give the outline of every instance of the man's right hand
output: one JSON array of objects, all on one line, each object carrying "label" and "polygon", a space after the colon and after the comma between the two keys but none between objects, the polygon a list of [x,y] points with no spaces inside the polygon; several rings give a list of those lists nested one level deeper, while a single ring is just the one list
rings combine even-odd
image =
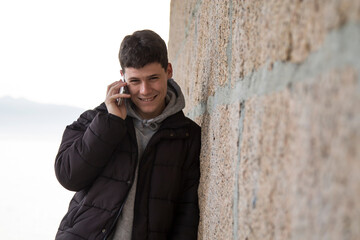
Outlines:
[{"label": "man's right hand", "polygon": [[117,99],[122,98],[131,98],[130,94],[120,94],[119,92],[121,87],[125,87],[127,83],[120,80],[115,82],[111,84],[107,87],[107,92],[105,102],[108,112],[121,118],[124,119],[126,118],[127,114],[125,106],[125,101],[123,101],[119,106]]}]

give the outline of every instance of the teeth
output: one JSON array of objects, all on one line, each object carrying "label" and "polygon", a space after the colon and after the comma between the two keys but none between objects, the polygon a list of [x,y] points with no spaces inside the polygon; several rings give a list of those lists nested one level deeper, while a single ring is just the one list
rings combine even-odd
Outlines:
[{"label": "teeth", "polygon": [[149,98],[140,98],[141,100],[147,102],[152,101],[155,97],[156,96]]}]

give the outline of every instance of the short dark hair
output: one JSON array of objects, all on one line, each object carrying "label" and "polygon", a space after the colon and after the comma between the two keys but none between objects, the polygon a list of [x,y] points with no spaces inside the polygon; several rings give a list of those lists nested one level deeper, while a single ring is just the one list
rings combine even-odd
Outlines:
[{"label": "short dark hair", "polygon": [[168,62],[167,48],[164,41],[158,34],[153,31],[148,30],[135,31],[132,35],[127,35],[123,40],[120,46],[119,55],[119,59],[122,70],[125,71],[125,68],[130,67],[139,69],[150,63],[156,62],[160,63],[162,67],[165,71],[167,70]]}]

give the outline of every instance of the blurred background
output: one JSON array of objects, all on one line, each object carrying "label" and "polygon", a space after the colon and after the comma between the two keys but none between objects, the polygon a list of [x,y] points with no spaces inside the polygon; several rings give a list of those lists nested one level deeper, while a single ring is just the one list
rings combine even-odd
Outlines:
[{"label": "blurred background", "polygon": [[107,85],[119,79],[120,66],[117,57],[119,46],[124,36],[141,29],[153,29],[168,43],[170,0],[143,1],[139,0],[126,1],[114,0],[101,1],[77,0],[50,1],[40,0],[28,1],[22,0],[0,1],[0,4],[0,153],[1,168],[0,181],[1,196],[0,205],[0,231],[1,239],[53,239],[73,193],[66,190],[57,182],[53,167],[55,158],[64,128],[75,120],[84,110],[96,107],[104,100]]}]

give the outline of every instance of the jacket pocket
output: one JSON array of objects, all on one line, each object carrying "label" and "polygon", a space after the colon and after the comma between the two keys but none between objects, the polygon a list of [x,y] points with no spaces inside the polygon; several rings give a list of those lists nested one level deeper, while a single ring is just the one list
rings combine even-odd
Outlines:
[{"label": "jacket pocket", "polygon": [[86,193],[86,191],[81,191],[76,193],[70,202],[69,206],[68,211],[61,221],[59,229],[62,230],[64,230],[70,228],[74,225],[74,221],[76,218],[76,214],[77,216],[80,211],[82,206],[85,199]]},{"label": "jacket pocket", "polygon": [[59,229],[61,230],[65,230],[71,227],[72,225],[74,216],[77,211],[78,207],[77,205],[72,206],[73,202],[73,199],[70,203],[70,205],[68,211],[63,218],[60,224]]}]

